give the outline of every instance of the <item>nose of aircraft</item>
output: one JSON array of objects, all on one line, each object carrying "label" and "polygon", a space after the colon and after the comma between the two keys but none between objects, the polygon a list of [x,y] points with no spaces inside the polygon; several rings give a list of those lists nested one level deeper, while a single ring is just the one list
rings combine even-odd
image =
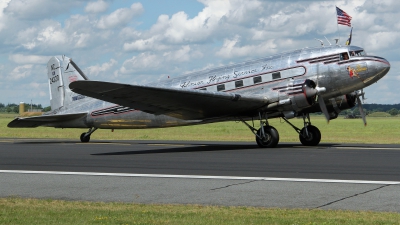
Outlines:
[{"label": "nose of aircraft", "polygon": [[367,74],[369,74],[367,78],[363,81],[366,86],[370,85],[376,82],[383,77],[389,72],[390,68],[390,64],[386,59],[379,57],[372,57],[373,59],[369,64],[374,70],[370,71],[372,72]]},{"label": "nose of aircraft", "polygon": [[378,79],[382,78],[384,76],[389,72],[390,68],[390,64],[386,59],[382,58],[381,57],[378,61],[376,68],[377,66],[377,73],[378,71],[377,77],[379,77]]}]

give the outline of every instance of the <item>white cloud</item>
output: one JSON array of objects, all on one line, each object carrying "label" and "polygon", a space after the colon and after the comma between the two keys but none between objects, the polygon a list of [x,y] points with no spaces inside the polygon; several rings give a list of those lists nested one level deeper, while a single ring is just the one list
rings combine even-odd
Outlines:
[{"label": "white cloud", "polygon": [[75,39],[75,43],[74,47],[77,48],[83,48],[87,46],[90,41],[92,41],[91,35],[87,33],[79,33],[75,32],[72,34],[72,38]]},{"label": "white cloud", "polygon": [[85,12],[90,13],[98,13],[105,12],[108,8],[108,3],[102,0],[100,0],[96,2],[89,2],[85,8]]},{"label": "white cloud", "polygon": [[17,54],[14,54],[9,56],[9,59],[18,64],[46,64],[47,62],[50,58],[49,56],[29,55]]},{"label": "white cloud", "polygon": [[19,80],[26,77],[30,76],[32,71],[31,70],[33,66],[32,64],[28,64],[26,65],[19,66],[15,68],[14,68],[11,72],[10,76],[6,77],[10,80]]},{"label": "white cloud", "polygon": [[19,31],[17,35],[17,39],[12,40],[22,46],[27,50],[32,50],[37,49],[35,50],[53,49],[51,50],[59,49],[63,47],[67,47],[66,45],[70,36],[62,29],[61,24],[53,21],[46,21],[35,27],[30,27],[24,30]]},{"label": "white cloud", "polygon": [[156,37],[152,37],[148,39],[140,39],[130,43],[125,43],[123,46],[124,51],[146,51],[153,50],[158,51],[165,50],[169,48],[169,46],[159,43],[159,42]]},{"label": "white cloud", "polygon": [[190,46],[187,45],[175,51],[165,52],[163,55],[164,61],[167,62],[171,61],[174,62],[182,62],[189,61],[202,56],[202,53],[198,51],[193,51]]},{"label": "white cloud", "polygon": [[272,40],[268,40],[258,44],[241,46],[239,45],[240,41],[240,37],[238,35],[232,39],[228,39],[224,40],[224,43],[220,50],[216,52],[216,55],[225,58],[230,58],[241,57],[250,55],[254,57],[258,57],[262,55],[269,54],[273,54],[277,52],[277,48],[278,46],[272,38]]},{"label": "white cloud", "polygon": [[26,20],[33,20],[38,19],[47,18],[51,16],[59,15],[64,13],[68,13],[69,9],[76,6],[80,4],[79,0],[60,1],[48,0],[11,0],[9,4],[5,11],[7,15],[16,18]]},{"label": "white cloud", "polygon": [[[171,68],[173,64],[174,65],[181,64],[182,62],[186,62],[197,58],[201,58],[203,55],[200,51],[192,49],[190,46],[183,46],[180,48],[175,50],[162,53],[162,55],[154,54],[148,52],[142,53],[127,60],[123,64],[120,70],[121,74],[126,74],[133,73],[139,71],[143,72],[156,71],[162,68],[167,67]],[[183,71],[180,72],[183,73]]]},{"label": "white cloud", "polygon": [[142,53],[137,56],[132,57],[132,58],[125,61],[122,66],[120,70],[122,74],[132,73],[139,70],[142,71],[148,69],[149,69],[153,70],[157,68],[161,65],[160,61],[160,57],[154,54],[148,53]]},{"label": "white cloud", "polygon": [[89,73],[89,77],[92,76],[97,76],[101,73],[107,72],[108,71],[113,67],[116,65],[117,65],[117,61],[113,59],[112,59],[108,62],[104,63],[101,65],[97,64],[93,66],[88,67],[87,69]]},{"label": "white cloud", "polygon": [[367,1],[363,1],[363,4],[360,6],[356,8],[359,10],[365,10],[369,12],[371,14],[375,13],[380,14],[394,12],[394,13],[398,13],[398,9],[400,6],[400,2],[396,0],[369,0]]},{"label": "white cloud", "polygon": [[103,16],[99,21],[97,25],[98,28],[103,29],[111,29],[123,26],[127,24],[131,21],[134,16],[137,16],[143,13],[143,6],[139,3],[133,3],[130,8],[124,8],[118,9],[106,16]]},{"label": "white cloud", "polygon": [[364,43],[365,46],[368,46],[368,50],[374,51],[388,49],[392,48],[398,41],[400,37],[400,32],[394,31],[392,32],[384,32],[370,33],[366,35]]},{"label": "white cloud", "polygon": [[3,11],[8,5],[11,0],[4,0],[0,1],[0,33],[1,31],[6,25],[5,17]]},{"label": "white cloud", "polygon": [[59,26],[51,26],[47,27],[40,32],[37,37],[37,41],[42,42],[49,43],[50,45],[54,45],[65,44],[67,39],[67,34],[61,30]]}]

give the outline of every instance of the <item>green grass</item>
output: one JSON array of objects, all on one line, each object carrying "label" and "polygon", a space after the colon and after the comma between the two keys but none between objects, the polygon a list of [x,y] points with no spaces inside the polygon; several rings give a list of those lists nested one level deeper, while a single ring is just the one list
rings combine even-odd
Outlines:
[{"label": "green grass", "polygon": [[[236,122],[224,122],[204,125],[180,127],[151,129],[121,130],[114,130],[113,134],[110,130],[99,130],[92,134],[91,139],[96,140],[198,140],[223,141],[254,141],[254,136],[244,124]],[[314,115],[311,119],[313,125],[317,126],[321,130],[322,136],[321,143],[371,143],[394,144],[400,144],[400,117],[367,117],[368,124],[365,128],[361,119],[344,119],[340,117],[327,123],[323,117]],[[7,128],[7,124],[17,115],[13,114],[0,114],[0,137],[7,138],[49,138],[72,139],[79,140],[80,133],[88,131],[86,129],[61,129],[40,127],[38,128]],[[270,124],[277,129],[280,135],[280,142],[299,142],[298,135],[291,127],[280,119],[269,119]],[[301,119],[290,119],[292,123],[301,128],[303,123]]]},{"label": "green grass", "polygon": [[190,205],[166,205],[144,204],[112,203],[74,202],[55,200],[22,199],[18,198],[5,198],[0,200],[0,224],[202,224],[206,225],[215,224],[241,224],[245,225],[252,224],[305,224],[303,225],[322,224],[396,224],[400,224],[400,213],[359,212],[334,210],[281,209],[273,209],[250,207],[225,207]]},{"label": "green grass", "polygon": [[375,113],[371,113],[367,116],[372,117],[391,117],[391,115],[389,113],[385,112],[373,112]]}]

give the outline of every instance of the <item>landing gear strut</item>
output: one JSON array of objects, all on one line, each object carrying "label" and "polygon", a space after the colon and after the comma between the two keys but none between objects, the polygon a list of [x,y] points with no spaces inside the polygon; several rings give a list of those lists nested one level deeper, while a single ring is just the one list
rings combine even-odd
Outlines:
[{"label": "landing gear strut", "polygon": [[90,138],[90,136],[93,132],[97,130],[99,128],[90,128],[88,132],[84,133],[81,134],[80,138],[81,142],[89,142]]},{"label": "landing gear strut", "polygon": [[318,128],[312,125],[311,124],[309,114],[303,114],[303,120],[304,126],[301,130],[288,121],[286,118],[282,117],[287,123],[299,133],[299,138],[301,143],[305,146],[314,146],[318,145],[321,139],[321,134]]},{"label": "landing gear strut", "polygon": [[267,148],[271,148],[276,147],[279,141],[279,134],[277,130],[273,127],[268,124],[268,121],[265,112],[263,115],[265,118],[262,117],[261,113],[259,113],[260,121],[260,127],[258,130],[254,128],[254,124],[253,122],[253,126],[249,125],[245,120],[240,119],[254,134],[256,138],[256,143],[257,143],[259,147]]}]

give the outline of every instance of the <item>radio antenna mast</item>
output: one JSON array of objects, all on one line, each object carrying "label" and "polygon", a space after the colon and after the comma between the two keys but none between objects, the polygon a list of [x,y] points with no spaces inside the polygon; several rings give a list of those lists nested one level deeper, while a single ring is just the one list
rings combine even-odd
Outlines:
[{"label": "radio antenna mast", "polygon": [[324,44],[322,40],[315,38],[315,40],[318,40],[321,44],[321,46],[324,46]]},{"label": "radio antenna mast", "polygon": [[330,45],[332,45],[326,37],[327,36],[324,36],[327,41]]}]

